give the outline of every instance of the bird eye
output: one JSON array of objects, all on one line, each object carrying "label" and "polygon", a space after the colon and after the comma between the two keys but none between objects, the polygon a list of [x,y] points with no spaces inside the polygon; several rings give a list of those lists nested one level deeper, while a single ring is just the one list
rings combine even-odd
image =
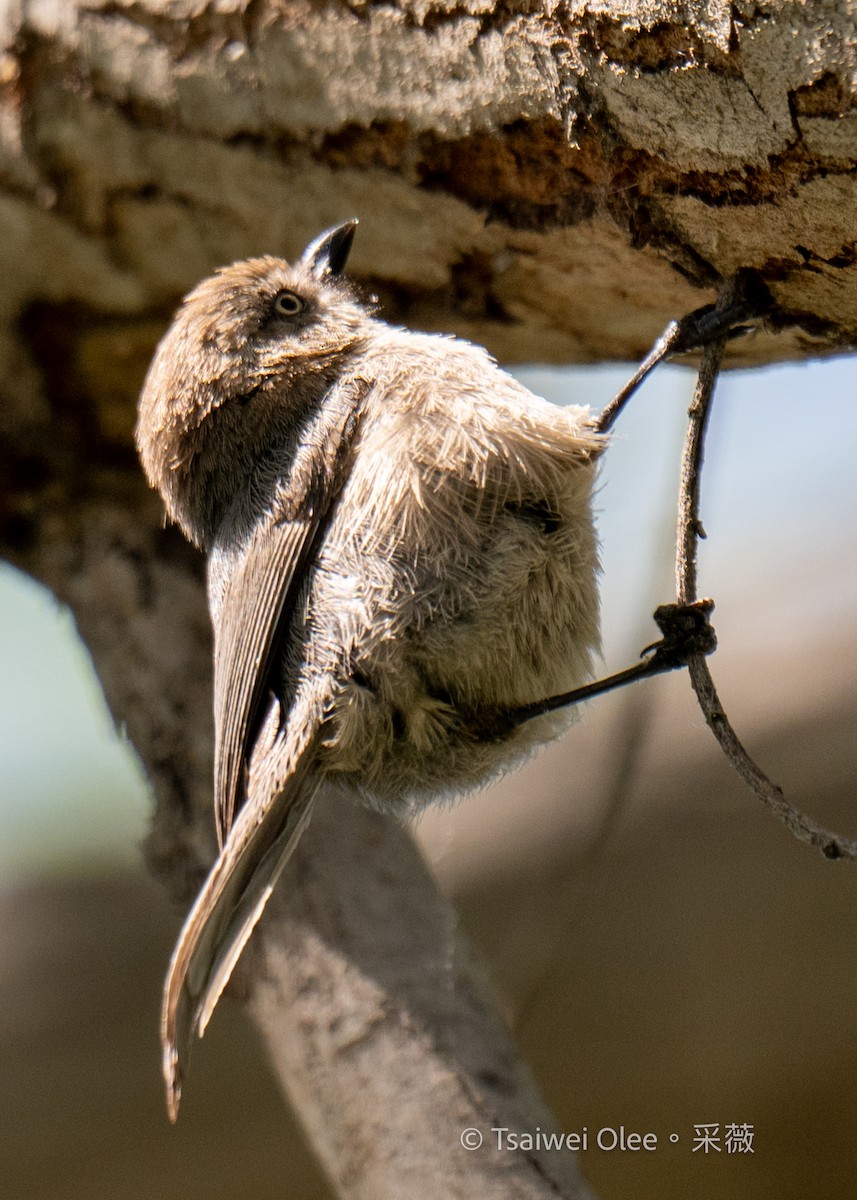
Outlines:
[{"label": "bird eye", "polygon": [[283,290],[276,295],[273,302],[273,310],[278,316],[292,317],[300,313],[305,309],[306,305],[305,301],[297,294],[289,290]]}]

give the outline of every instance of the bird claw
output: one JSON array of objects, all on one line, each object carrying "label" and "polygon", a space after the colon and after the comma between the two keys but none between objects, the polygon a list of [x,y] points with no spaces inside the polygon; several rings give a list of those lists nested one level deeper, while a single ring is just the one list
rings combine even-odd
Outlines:
[{"label": "bird claw", "polygon": [[654,671],[667,671],[687,665],[691,656],[696,654],[709,655],[717,648],[716,634],[709,618],[714,606],[714,601],[708,597],[689,604],[668,603],[660,606],[655,610],[654,618],[662,633],[662,639],[646,648],[640,657],[650,655],[649,664]]}]

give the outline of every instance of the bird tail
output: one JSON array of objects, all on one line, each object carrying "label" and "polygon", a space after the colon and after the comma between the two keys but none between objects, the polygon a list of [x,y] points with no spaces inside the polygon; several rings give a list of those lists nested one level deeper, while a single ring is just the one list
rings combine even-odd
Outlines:
[{"label": "bird tail", "polygon": [[[308,823],[319,781],[311,770],[315,740],[309,739],[296,755],[282,734],[277,737],[273,753],[264,755],[267,761],[257,773],[251,764],[249,795],[184,924],[170,963],[163,995],[161,1034],[168,1115],[173,1123],[177,1120],[183,1077],[194,1032],[202,1036],[221,995],[281,873]],[[261,804],[253,802],[254,794],[265,798]]]}]

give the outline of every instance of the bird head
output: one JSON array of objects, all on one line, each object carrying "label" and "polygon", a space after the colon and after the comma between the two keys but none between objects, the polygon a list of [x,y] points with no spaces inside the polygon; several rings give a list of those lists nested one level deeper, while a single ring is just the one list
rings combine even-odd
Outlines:
[{"label": "bird head", "polygon": [[294,264],[272,256],[248,259],[220,269],[188,293],[156,351],[141,394],[136,435],[137,446],[149,483],[160,491],[170,515],[196,545],[206,545],[232,495],[266,454],[284,449],[283,443],[293,442],[333,382],[359,350],[371,324],[371,314],[342,276],[358,222],[350,220],[320,234]]}]

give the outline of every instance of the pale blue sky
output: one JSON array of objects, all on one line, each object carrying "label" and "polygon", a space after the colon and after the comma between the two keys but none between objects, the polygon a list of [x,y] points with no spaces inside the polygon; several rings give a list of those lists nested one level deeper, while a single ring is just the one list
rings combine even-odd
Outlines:
[{"label": "pale blue sky", "polygon": [[[834,622],[852,618],[857,606],[857,470],[857,415],[853,358],[729,374],[720,382],[711,430],[703,494],[703,520],[709,535],[701,560],[701,591],[715,593],[720,640],[739,627],[744,638],[788,639],[799,635],[804,618]],[[112,729],[87,657],[76,637],[72,621],[45,592],[7,567],[0,567],[0,887],[46,871],[97,871],[136,861],[150,806],[145,783],[131,754]],[[655,633],[648,615],[656,603],[672,598],[672,524],[684,414],[694,377],[688,370],[666,367],[645,386],[622,417],[606,462],[597,504],[603,546],[605,659],[611,670],[624,665]],[[515,372],[528,386],[558,403],[588,403],[599,409],[628,377],[627,367],[557,369],[525,368]]]}]

